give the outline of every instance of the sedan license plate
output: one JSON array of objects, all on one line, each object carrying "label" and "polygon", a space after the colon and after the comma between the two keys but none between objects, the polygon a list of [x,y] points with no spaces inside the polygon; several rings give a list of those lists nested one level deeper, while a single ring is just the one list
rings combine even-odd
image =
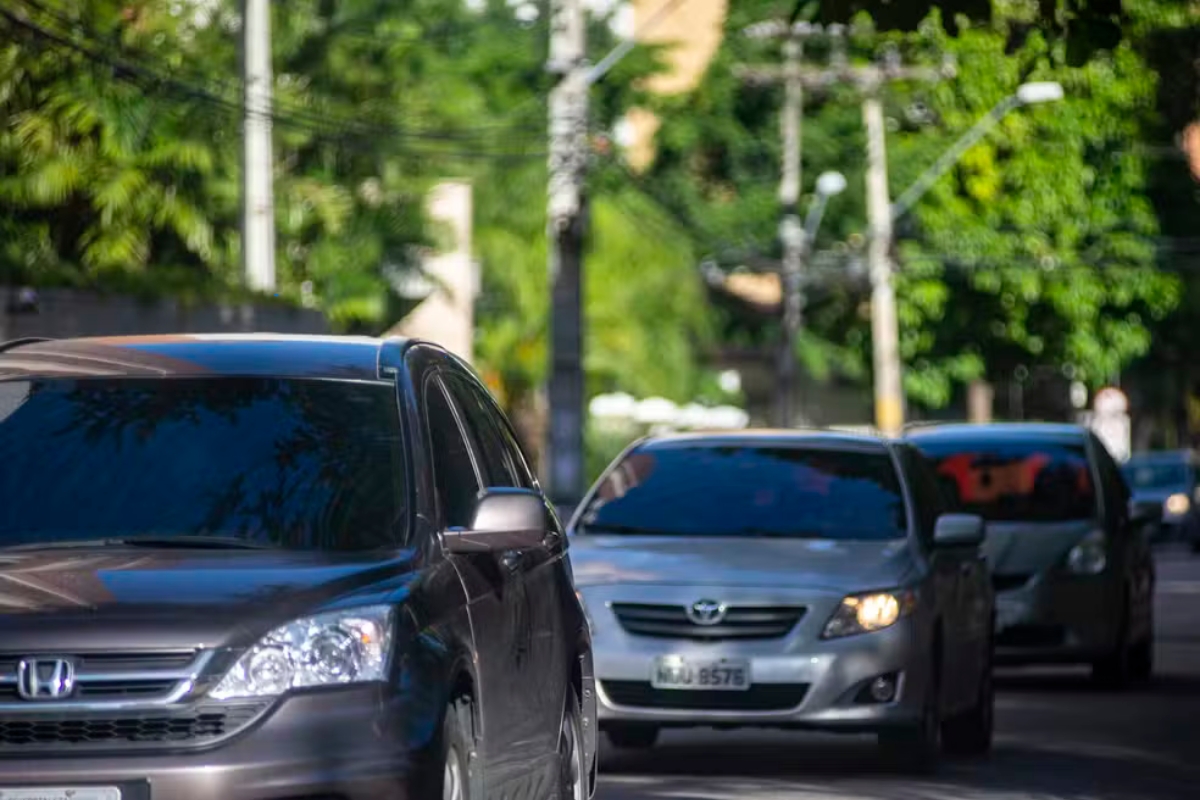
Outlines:
[{"label": "sedan license plate", "polygon": [[121,790],[114,787],[42,787],[40,788],[0,788],[0,800],[121,800]]},{"label": "sedan license plate", "polygon": [[691,690],[744,691],[751,687],[750,661],[745,660],[727,659],[692,661],[677,657],[664,657],[656,660],[653,669],[651,684],[654,689]]}]

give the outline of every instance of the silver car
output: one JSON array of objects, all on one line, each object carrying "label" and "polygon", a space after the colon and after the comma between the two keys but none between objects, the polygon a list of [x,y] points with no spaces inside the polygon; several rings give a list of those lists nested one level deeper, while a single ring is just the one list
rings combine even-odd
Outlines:
[{"label": "silver car", "polygon": [[997,659],[1005,664],[1090,663],[1096,680],[1115,689],[1150,677],[1153,671],[1155,566],[1146,531],[1161,514],[1131,500],[1131,493],[1114,459],[1094,433],[1078,425],[1039,423],[970,424],[940,425],[914,431],[908,438],[934,463],[944,491],[958,509],[981,515],[986,521],[986,551],[997,597]]},{"label": "silver car", "polygon": [[600,727],[617,747],[651,747],[661,728],[691,726],[800,728],[849,733],[877,733],[884,748],[909,766],[932,766],[942,748],[962,754],[983,754],[991,745],[993,701],[991,674],[993,595],[981,552],[982,522],[977,516],[946,514],[932,467],[911,445],[865,436],[787,431],[668,436],[637,441],[609,467],[579,506],[569,525],[573,571],[592,627]]}]

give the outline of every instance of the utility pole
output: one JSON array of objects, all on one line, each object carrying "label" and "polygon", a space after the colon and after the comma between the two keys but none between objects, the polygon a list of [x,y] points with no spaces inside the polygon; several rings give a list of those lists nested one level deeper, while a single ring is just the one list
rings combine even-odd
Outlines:
[{"label": "utility pole", "polygon": [[800,330],[803,298],[801,285],[805,242],[799,209],[802,181],[801,149],[802,145],[803,84],[801,72],[803,40],[794,34],[784,42],[785,70],[785,102],[781,123],[783,146],[783,171],[780,189],[782,212],[780,235],[783,248],[783,334],[779,358],[778,409],[779,423],[782,428],[791,428],[796,376],[795,343]]},{"label": "utility pole", "polygon": [[270,6],[269,0],[244,0],[244,74],[245,96],[243,188],[243,259],[245,280],[250,289],[273,292],[276,284],[272,133],[272,88]]},{"label": "utility pole", "polygon": [[[835,24],[824,28],[803,22],[792,24],[771,21],[751,26],[746,33],[756,38],[804,36],[814,34],[827,34],[831,40],[830,64],[826,68],[812,69],[786,64],[782,69],[758,68],[738,70],[742,76],[756,83],[788,82],[791,75],[803,88],[825,90],[837,84],[853,84],[863,95],[863,118],[867,133],[867,204],[870,237],[868,255],[872,287],[872,324],[876,427],[889,436],[899,433],[903,425],[904,408],[897,318],[890,257],[892,242],[892,209],[889,199],[886,150],[886,133],[881,98],[883,86],[894,81],[936,81],[954,75],[953,65],[948,61],[939,69],[902,66],[897,51],[889,51],[881,63],[857,66],[850,64],[846,54],[847,27]],[[785,308],[789,311],[800,302],[799,280],[785,281]],[[781,379],[789,379],[794,366],[793,356],[785,369],[781,360]],[[785,276],[791,275],[785,254]],[[789,327],[785,311],[785,331]]]},{"label": "utility pole", "polygon": [[784,65],[781,72],[771,69],[741,69],[743,76],[757,83],[782,82],[785,88],[785,100],[781,115],[782,167],[779,194],[782,213],[779,230],[782,253],[781,285],[782,293],[782,333],[777,361],[778,381],[776,386],[777,420],[781,428],[791,428],[795,399],[796,368],[795,345],[802,324],[803,296],[803,271],[806,245],[804,228],[799,208],[802,191],[802,128],[805,76],[803,66],[804,42],[807,37],[824,32],[821,27],[802,22],[795,24],[767,23],[751,26],[745,33],[754,38],[783,38]]},{"label": "utility pole", "polygon": [[549,487],[553,501],[562,508],[571,507],[582,498],[584,487],[584,393],[582,268],[586,214],[585,176],[588,154],[588,96],[589,72],[586,61],[586,19],[582,0],[551,0],[549,71],[559,78],[549,98],[549,168],[548,213],[549,277],[552,289],[549,398]]},{"label": "utility pole", "polygon": [[886,435],[896,435],[902,430],[904,415],[899,333],[890,254],[893,235],[890,207],[886,150],[886,131],[881,100],[876,91],[869,91],[863,101],[862,112],[867,134],[867,157],[866,194],[868,225],[868,265],[872,290],[871,309],[876,427]]}]

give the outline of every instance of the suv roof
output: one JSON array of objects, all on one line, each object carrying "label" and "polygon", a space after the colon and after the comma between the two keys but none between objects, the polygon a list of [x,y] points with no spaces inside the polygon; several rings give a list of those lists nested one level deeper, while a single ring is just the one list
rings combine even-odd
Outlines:
[{"label": "suv roof", "polygon": [[0,379],[44,375],[67,377],[191,377],[210,376],[305,377],[323,379],[376,380],[392,367],[398,366],[400,356],[411,341],[401,338],[378,339],[369,337],[260,334],[198,334],[84,338],[53,340],[17,340],[0,346]]},{"label": "suv roof", "polygon": [[839,447],[849,449],[870,449],[887,450],[886,439],[874,435],[817,429],[754,429],[734,432],[694,432],[653,435],[643,440],[641,444],[649,446],[688,443],[716,445],[757,445],[761,446],[816,445]]},{"label": "suv roof", "polygon": [[1088,429],[1080,425],[1067,423],[1027,422],[999,422],[997,423],[957,423],[928,425],[904,433],[904,438],[913,441],[957,440],[962,439],[986,440],[1003,439],[1019,436],[1029,438],[1062,441],[1081,441],[1086,438]]}]

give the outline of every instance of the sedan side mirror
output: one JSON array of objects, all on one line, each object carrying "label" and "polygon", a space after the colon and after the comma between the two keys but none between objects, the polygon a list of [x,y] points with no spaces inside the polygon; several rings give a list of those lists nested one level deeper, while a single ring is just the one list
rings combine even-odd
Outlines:
[{"label": "sedan side mirror", "polygon": [[969,514],[942,514],[936,521],[934,537],[934,544],[939,547],[977,547],[985,541],[985,532],[984,521],[980,516]]},{"label": "sedan side mirror", "polygon": [[484,491],[477,502],[470,528],[447,530],[443,536],[450,553],[477,553],[519,551],[538,546],[543,542],[547,532],[547,509],[541,496],[532,490],[507,488],[491,488]]}]

